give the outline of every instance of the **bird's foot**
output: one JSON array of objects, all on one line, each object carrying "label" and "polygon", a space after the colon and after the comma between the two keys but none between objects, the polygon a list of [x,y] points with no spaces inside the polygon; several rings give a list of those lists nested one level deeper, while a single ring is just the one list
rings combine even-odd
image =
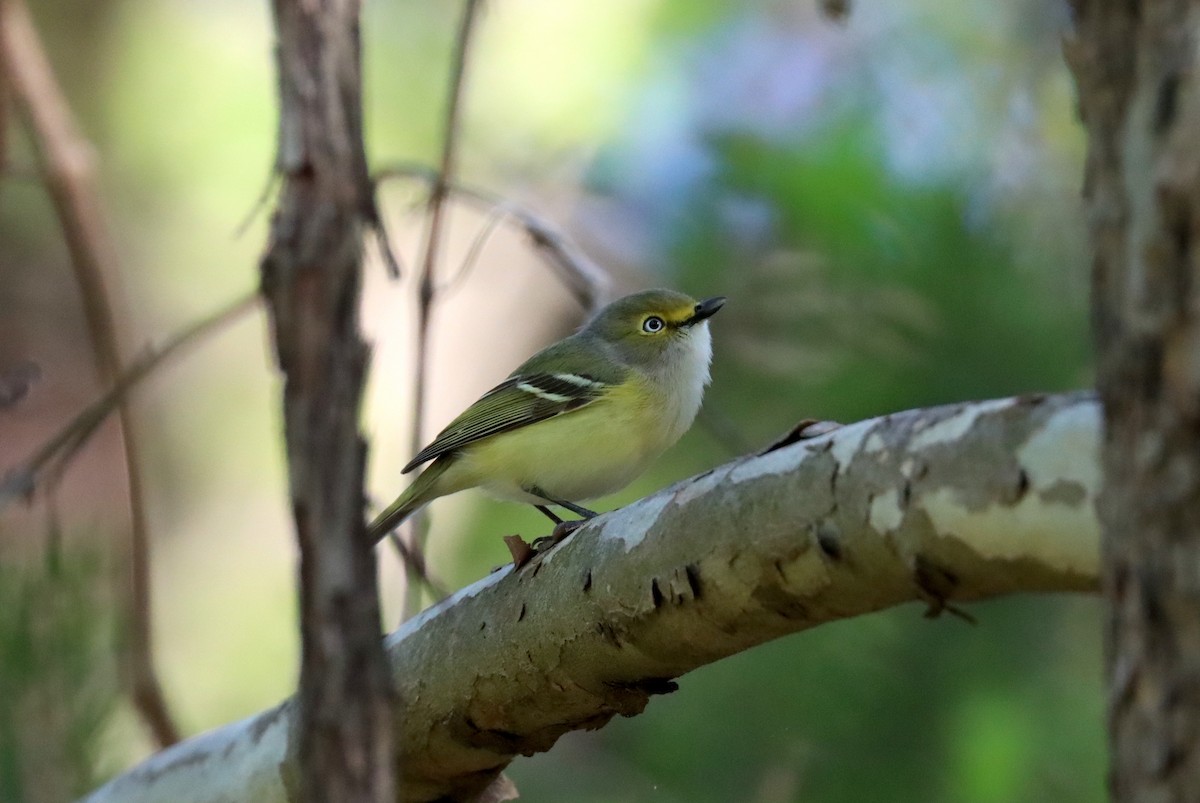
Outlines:
[{"label": "bird's foot", "polygon": [[547,553],[588,521],[587,519],[559,521],[550,535],[539,537],[530,544],[519,535],[506,535],[503,539],[512,557],[512,565],[514,570],[518,570],[529,563],[534,557]]},{"label": "bird's foot", "polygon": [[[599,514],[568,500],[561,500],[549,495],[537,486],[530,486],[522,487],[525,492],[544,500],[549,504],[564,508],[586,519],[594,518]],[[558,525],[564,521],[544,504],[533,504],[537,509]]]},{"label": "bird's foot", "polygon": [[563,521],[556,524],[551,534],[537,539],[533,542],[533,548],[539,552],[547,551],[563,541],[588,521],[586,518],[579,520],[573,520]]}]

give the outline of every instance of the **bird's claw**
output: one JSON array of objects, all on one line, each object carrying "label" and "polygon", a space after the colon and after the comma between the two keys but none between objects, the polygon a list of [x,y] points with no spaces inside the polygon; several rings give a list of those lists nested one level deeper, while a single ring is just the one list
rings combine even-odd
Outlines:
[{"label": "bird's claw", "polygon": [[563,521],[557,524],[550,535],[537,538],[533,543],[533,549],[540,554],[559,544],[587,522],[587,519]]},{"label": "bird's claw", "polygon": [[583,524],[588,523],[586,519],[559,522],[550,535],[540,537],[534,540],[531,544],[518,535],[506,535],[503,540],[512,557],[512,565],[515,570],[519,570],[530,562],[533,558],[549,551],[568,537]]}]

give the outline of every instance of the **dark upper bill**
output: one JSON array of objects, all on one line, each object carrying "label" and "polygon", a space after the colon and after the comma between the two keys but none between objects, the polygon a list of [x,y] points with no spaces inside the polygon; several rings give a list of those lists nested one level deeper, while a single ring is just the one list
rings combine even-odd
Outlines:
[{"label": "dark upper bill", "polygon": [[685,323],[689,326],[705,320],[713,315],[722,308],[726,301],[726,297],[721,296],[706,299],[696,304],[693,314]]}]

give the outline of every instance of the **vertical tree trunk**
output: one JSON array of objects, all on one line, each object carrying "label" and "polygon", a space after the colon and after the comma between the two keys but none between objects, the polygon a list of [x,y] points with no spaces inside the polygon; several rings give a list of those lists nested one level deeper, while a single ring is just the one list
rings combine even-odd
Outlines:
[{"label": "vertical tree trunk", "polygon": [[362,138],[358,0],[275,0],[273,5],[278,36],[277,57],[281,106],[277,164],[283,182],[268,249],[262,260],[262,290],[272,315],[279,363],[285,374],[284,408],[292,504],[300,547],[300,588],[302,643],[298,725],[292,749],[298,777],[288,778],[290,798],[312,801],[394,801],[388,679],[382,649],[373,544],[365,537],[362,495],[365,447],[357,429],[367,350],[359,334],[362,227],[373,218]]},{"label": "vertical tree trunk", "polygon": [[1104,530],[1104,585],[1109,608],[1107,658],[1112,795],[1119,801],[1194,801],[1200,799],[1200,280],[1200,76],[1196,64],[1200,7],[1196,0],[1075,0],[1077,35],[1066,43],[1066,55],[1077,81],[1081,113],[1089,138],[1085,186],[1094,252],[1093,326],[1098,355],[1098,381],[1108,422],[1103,460],[1106,479],[1099,510]]}]

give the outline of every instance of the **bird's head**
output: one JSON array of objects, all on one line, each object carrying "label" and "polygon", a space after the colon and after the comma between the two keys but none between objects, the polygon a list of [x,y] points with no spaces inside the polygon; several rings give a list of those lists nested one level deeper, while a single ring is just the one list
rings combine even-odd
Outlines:
[{"label": "bird's head", "polygon": [[585,331],[600,338],[616,348],[622,359],[630,364],[650,367],[690,355],[706,365],[712,353],[706,319],[718,312],[727,300],[722,296],[699,301],[685,294],[666,289],[655,289],[628,295],[604,307],[585,327]]}]

